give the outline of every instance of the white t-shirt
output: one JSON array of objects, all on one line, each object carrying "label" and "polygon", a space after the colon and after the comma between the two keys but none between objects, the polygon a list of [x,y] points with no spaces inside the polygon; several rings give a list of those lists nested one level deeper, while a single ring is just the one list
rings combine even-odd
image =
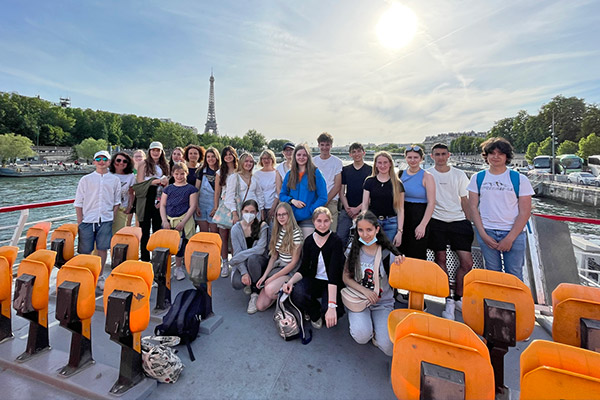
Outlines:
[{"label": "white t-shirt", "polygon": [[253,179],[257,180],[262,190],[264,198],[264,208],[270,208],[275,200],[276,190],[276,186],[275,184],[277,171],[263,171],[259,170],[253,173]]},{"label": "white t-shirt", "polygon": [[257,202],[260,210],[264,210],[264,196],[261,188],[258,182],[258,180],[252,177],[249,188],[247,183],[240,177],[238,173],[235,173],[228,176],[226,182],[224,203],[226,207],[232,211],[237,211],[236,197],[236,190],[238,190],[239,199],[242,204],[246,200],[252,199]]},{"label": "white t-shirt", "polygon": [[132,174],[112,174],[119,178],[121,185],[121,190],[120,194],[121,198],[121,208],[127,208],[129,204],[129,190],[136,182],[136,177]]},{"label": "white t-shirt", "polygon": [[464,171],[451,167],[449,171],[444,173],[438,171],[433,167],[426,170],[434,176],[436,191],[436,203],[432,217],[440,221],[449,222],[462,221],[466,219],[465,215],[462,209],[461,202],[461,197],[466,197],[468,194],[467,187],[469,180]]},{"label": "white t-shirt", "polygon": [[283,162],[277,165],[276,170],[279,174],[281,178],[282,182],[285,177],[285,176],[290,169],[287,165],[285,161],[285,159]]},{"label": "white t-shirt", "polygon": [[[507,231],[511,230],[518,215],[518,199],[514,192],[513,184],[510,179],[510,170],[507,169],[504,173],[495,176],[486,170],[484,179],[482,183],[479,195],[479,210],[484,228]],[[519,174],[520,180],[519,197],[526,196],[532,196],[534,191],[528,179],[523,174]],[[471,178],[470,182],[467,188],[468,192],[478,193],[477,181],[476,180],[477,174],[474,174]]]},{"label": "white t-shirt", "polygon": [[318,257],[318,261],[317,270],[315,278],[321,280],[328,281],[328,278],[323,257],[322,252],[320,252]]},{"label": "white t-shirt", "polygon": [[[343,164],[341,160],[337,157],[332,155],[325,160],[321,159],[320,155],[313,159],[314,163],[321,172],[326,182],[327,188],[327,192],[329,193],[333,187],[335,182],[335,177],[342,172]],[[332,200],[337,200],[340,196],[337,194]]]}]

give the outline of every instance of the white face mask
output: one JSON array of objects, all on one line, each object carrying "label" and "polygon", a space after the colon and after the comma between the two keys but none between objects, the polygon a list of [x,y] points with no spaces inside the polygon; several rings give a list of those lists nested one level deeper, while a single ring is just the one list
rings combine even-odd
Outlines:
[{"label": "white face mask", "polygon": [[256,214],[252,213],[243,213],[242,216],[243,220],[247,223],[249,224],[253,222],[256,217]]}]

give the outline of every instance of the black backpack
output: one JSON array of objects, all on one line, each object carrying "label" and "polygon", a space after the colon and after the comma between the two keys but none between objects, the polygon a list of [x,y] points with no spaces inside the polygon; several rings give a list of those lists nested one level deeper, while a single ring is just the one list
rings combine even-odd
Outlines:
[{"label": "black backpack", "polygon": [[274,319],[277,329],[280,335],[286,342],[297,338],[301,338],[302,344],[307,345],[312,339],[312,331],[310,321],[304,319],[303,312],[294,304],[289,296],[281,291],[280,290],[276,303],[276,308],[273,319]]},{"label": "black backpack", "polygon": [[212,301],[205,288],[200,288],[196,289],[189,289],[178,293],[173,304],[163,319],[162,324],[155,327],[155,334],[161,336],[178,336],[187,347],[191,362],[196,360],[190,345],[198,336],[200,320],[208,317],[212,309]]}]

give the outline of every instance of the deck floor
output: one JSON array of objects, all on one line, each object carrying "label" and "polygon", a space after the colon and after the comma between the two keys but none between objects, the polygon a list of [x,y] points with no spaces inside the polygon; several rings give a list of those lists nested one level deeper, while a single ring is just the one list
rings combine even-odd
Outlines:
[{"label": "deck floor", "polygon": [[[223,323],[210,335],[200,335],[192,345],[197,361],[190,362],[185,346],[177,347],[185,368],[178,382],[174,384],[159,384],[148,398],[153,399],[177,398],[182,399],[202,398],[209,399],[264,399],[268,398],[293,399],[394,399],[390,378],[391,359],[371,344],[359,345],[350,337],[347,316],[343,317],[335,328],[314,331],[311,343],[303,346],[299,340],[286,342],[279,337],[272,319],[273,308],[250,316],[246,312],[248,297],[241,292],[232,290],[228,279],[220,278],[213,285],[213,306],[215,313],[223,317]],[[46,385],[7,369],[0,369],[0,385],[3,389],[2,399],[77,399],[77,396]],[[104,330],[104,315],[98,311],[93,319],[93,352],[96,362],[118,368],[120,349],[118,345],[110,341]],[[519,355],[535,339],[551,339],[547,332],[537,325],[530,341],[521,342],[507,354],[505,361],[505,383],[512,390],[511,397],[516,398],[519,388]],[[50,344],[55,349],[69,352],[70,333],[54,323],[54,304],[50,304]],[[11,341],[13,346],[23,346],[28,325],[16,315],[13,319],[13,329],[17,340]],[[443,308],[443,299],[428,298],[429,313],[440,316]],[[173,293],[192,287],[191,282],[187,281],[173,281]],[[156,323],[151,322],[145,334],[151,334]]]}]

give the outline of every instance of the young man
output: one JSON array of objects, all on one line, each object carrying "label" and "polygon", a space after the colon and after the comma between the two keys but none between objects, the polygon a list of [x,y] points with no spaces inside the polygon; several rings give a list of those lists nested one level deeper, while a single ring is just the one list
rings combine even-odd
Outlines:
[{"label": "young man", "polygon": [[[454,296],[446,298],[446,306],[442,314],[444,318],[454,320],[456,305],[462,311],[463,280],[465,275],[471,270],[473,263],[471,249],[474,235],[471,223],[468,218],[469,214],[469,206],[467,196],[467,186],[469,181],[465,173],[461,170],[451,167],[447,163],[450,156],[447,144],[437,143],[432,147],[432,157],[436,165],[428,170],[434,177],[436,189],[436,202],[432,217],[429,224],[429,246],[435,253],[435,261],[447,274],[446,255],[447,244],[459,257],[459,267],[456,272],[454,291]],[[453,287],[449,281],[450,289]]]},{"label": "young man", "polygon": [[491,270],[502,271],[515,275],[522,280],[524,259],[526,246],[525,227],[531,213],[531,199],[534,191],[528,179],[522,174],[518,173],[518,180],[511,177],[511,171],[507,167],[513,157],[513,147],[506,139],[499,137],[492,137],[481,144],[482,156],[490,168],[484,172],[483,180],[478,182],[478,174],[473,175],[468,186],[471,217],[475,225],[477,238],[480,245],[486,268]]},{"label": "young man", "polygon": [[326,182],[328,195],[326,207],[330,210],[332,216],[331,225],[331,231],[336,232],[338,223],[338,205],[339,193],[341,186],[341,174],[343,165],[341,160],[337,157],[330,154],[333,141],[333,137],[328,133],[324,132],[317,139],[320,151],[320,155],[313,158],[313,162],[321,172]]},{"label": "young man", "polygon": [[[121,202],[120,197],[121,186],[119,178],[108,171],[110,160],[110,154],[103,150],[95,153],[93,162],[97,170],[82,177],[78,185],[74,204],[77,217],[79,247],[78,254],[90,254],[94,249],[94,243],[101,260],[102,269],[104,267],[112,235],[112,222]],[[98,283],[100,289],[103,289],[104,278],[102,275]]]},{"label": "young man", "polygon": [[353,224],[354,218],[360,213],[363,194],[363,186],[365,179],[371,175],[372,171],[372,167],[364,162],[365,151],[361,143],[353,143],[349,149],[350,156],[353,160],[352,164],[343,167],[341,175],[341,182],[342,186],[339,195],[343,207],[339,213],[337,234],[342,240],[345,249],[348,244],[350,230]]}]

